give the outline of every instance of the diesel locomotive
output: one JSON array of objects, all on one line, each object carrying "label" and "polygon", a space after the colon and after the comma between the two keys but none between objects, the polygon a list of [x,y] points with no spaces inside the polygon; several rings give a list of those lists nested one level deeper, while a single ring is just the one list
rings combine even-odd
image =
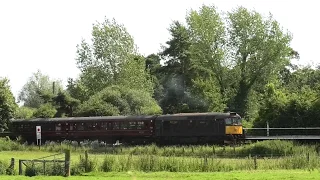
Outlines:
[{"label": "diesel locomotive", "polygon": [[244,134],[241,121],[241,117],[236,113],[221,113],[212,112],[208,113],[185,113],[165,115],[129,116],[113,116],[91,117],[78,117],[56,118],[39,118],[27,120],[11,120],[11,131],[15,136],[19,136],[30,142],[36,142],[36,127],[41,125],[41,138],[42,142],[48,140],[53,141],[72,140],[76,141],[89,140],[99,140],[108,143],[113,143],[117,141],[122,143],[135,144],[157,143],[158,144],[203,144],[240,141],[244,139]]}]

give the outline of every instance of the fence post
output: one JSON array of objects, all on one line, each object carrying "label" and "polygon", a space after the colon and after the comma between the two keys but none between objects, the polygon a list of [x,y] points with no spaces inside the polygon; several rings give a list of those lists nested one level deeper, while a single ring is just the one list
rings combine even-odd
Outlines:
[{"label": "fence post", "polygon": [[70,151],[68,148],[65,152],[65,177],[69,177],[70,175]]},{"label": "fence post", "polygon": [[88,153],[86,149],[85,154],[85,172],[89,171],[87,170],[88,168]]},{"label": "fence post", "polygon": [[47,161],[43,160],[43,171],[44,177],[46,174],[46,162]]},{"label": "fence post", "polygon": [[22,175],[22,160],[19,160],[19,175]]},{"label": "fence post", "polygon": [[7,175],[13,175],[14,173],[15,159],[13,158],[11,158],[11,162],[9,167],[8,167],[6,171]]},{"label": "fence post", "polygon": [[267,136],[269,136],[269,124],[267,120]]},{"label": "fence post", "polygon": [[257,168],[257,156],[254,156],[254,167],[256,171]]}]

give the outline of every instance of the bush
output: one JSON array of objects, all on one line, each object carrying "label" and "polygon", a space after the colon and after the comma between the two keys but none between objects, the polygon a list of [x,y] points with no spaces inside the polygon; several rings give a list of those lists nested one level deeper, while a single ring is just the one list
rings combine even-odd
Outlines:
[{"label": "bush", "polygon": [[57,112],[57,111],[51,104],[47,103],[48,104],[44,104],[40,105],[40,106],[34,113],[34,117],[41,118],[50,118],[54,117]]},{"label": "bush", "polygon": [[76,166],[75,172],[80,173],[85,172],[89,172],[94,171],[97,165],[97,163],[96,159],[93,159],[89,158],[87,151],[86,152],[84,157],[80,155],[79,163]]},{"label": "bush", "polygon": [[0,161],[0,175],[4,175],[8,174],[7,171],[7,170],[9,166],[8,164],[2,161]]},{"label": "bush", "polygon": [[112,166],[115,161],[115,157],[113,156],[106,156],[102,164],[101,169],[103,172],[111,172],[112,170]]}]

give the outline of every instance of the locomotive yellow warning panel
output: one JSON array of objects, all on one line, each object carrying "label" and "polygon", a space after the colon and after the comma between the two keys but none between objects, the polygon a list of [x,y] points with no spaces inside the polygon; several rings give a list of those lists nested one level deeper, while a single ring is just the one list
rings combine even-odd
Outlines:
[{"label": "locomotive yellow warning panel", "polygon": [[226,126],[225,132],[227,133],[225,134],[230,134],[241,135],[243,132],[242,126]]}]

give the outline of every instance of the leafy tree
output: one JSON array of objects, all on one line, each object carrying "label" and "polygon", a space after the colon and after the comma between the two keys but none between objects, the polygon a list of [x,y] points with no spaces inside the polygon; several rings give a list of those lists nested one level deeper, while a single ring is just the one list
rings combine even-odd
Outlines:
[{"label": "leafy tree", "polygon": [[283,31],[277,21],[273,19],[271,15],[266,19],[261,16],[258,12],[249,10],[242,7],[240,7],[235,10],[228,13],[228,31],[229,37],[228,50],[239,75],[236,77],[239,83],[237,94],[235,98],[236,108],[241,115],[245,115],[246,107],[248,103],[248,96],[254,85],[259,83],[266,84],[272,75],[277,73],[289,64],[290,60],[293,56],[293,51],[290,47],[290,43],[292,38],[289,33]]},{"label": "leafy tree", "polygon": [[97,22],[97,23],[93,25],[92,34],[92,43],[91,45],[84,40],[82,40],[81,44],[77,46],[77,57],[76,59],[78,68],[82,71],[81,78],[80,77],[81,82],[86,88],[89,92],[90,95],[100,91],[106,87],[113,84],[117,82],[117,78],[121,68],[129,59],[132,59],[132,55],[136,55],[136,50],[132,36],[128,33],[126,29],[123,25],[119,24],[114,19],[111,21],[106,19],[101,23]]},{"label": "leafy tree", "polygon": [[126,87],[118,86],[111,86],[106,88],[100,92],[90,97],[90,99],[79,106],[79,108],[75,111],[76,116],[91,116],[126,115],[140,115],[157,114],[161,113],[161,108],[157,104],[155,100],[153,99],[149,93],[142,90],[131,89]]},{"label": "leafy tree", "polygon": [[168,47],[164,47],[164,49],[162,53],[161,54],[165,59],[166,68],[166,72],[172,74],[176,75],[182,78],[182,85],[184,89],[191,83],[191,79],[188,76],[190,68],[190,56],[189,52],[190,44],[189,33],[186,27],[181,24],[180,22],[176,21],[174,21],[171,25],[169,31],[172,37],[167,43]]},{"label": "leafy tree", "polygon": [[23,87],[19,94],[18,99],[18,100],[23,102],[26,107],[36,108],[40,107],[41,104],[45,103],[50,100],[53,96],[53,93],[57,93],[59,89],[62,89],[62,84],[60,81],[56,81],[52,80],[48,76],[44,74],[39,70],[31,76],[28,81]]},{"label": "leafy tree", "polygon": [[15,99],[10,89],[9,82],[9,80],[5,78],[0,78],[0,128],[5,130],[6,129],[8,128],[9,120],[14,117],[16,109],[18,108],[18,106],[15,101]]},{"label": "leafy tree", "polygon": [[202,78],[215,78],[221,95],[223,95],[227,84],[225,78],[227,70],[225,67],[228,65],[224,56],[225,46],[225,28],[222,19],[214,6],[207,6],[203,5],[199,11],[192,10],[188,15],[186,19],[188,26],[188,30],[190,31],[192,60],[193,68],[197,69],[198,76]]},{"label": "leafy tree", "polygon": [[199,11],[191,10],[186,18],[187,25],[190,36],[190,41],[191,67],[193,70],[193,91],[196,94],[201,94],[203,98],[207,101],[209,106],[207,110],[210,111],[221,111],[224,109],[226,100],[225,93],[228,85],[227,81],[228,65],[224,56],[225,46],[225,28],[222,19],[214,6],[207,6],[203,5]]},{"label": "leafy tree", "polygon": [[139,89],[147,92],[151,94],[153,94],[153,87],[154,85],[150,75],[146,70],[146,62],[144,57],[140,57],[138,56],[134,58],[132,59],[134,60],[130,60],[125,63],[124,64],[120,70],[118,78],[118,81],[115,83],[120,86],[124,86],[131,89]]},{"label": "leafy tree", "polygon": [[164,47],[163,52],[160,54],[165,61],[165,66],[162,70],[163,76],[161,80],[162,84],[164,90],[163,95],[159,101],[164,112],[165,113],[190,112],[189,111],[196,110],[189,107],[189,99],[187,95],[190,91],[189,87],[191,86],[192,78],[188,75],[191,75],[190,68],[190,56],[189,52],[190,44],[189,33],[185,26],[183,26],[179,21],[174,21],[171,25],[169,30],[171,34],[172,38],[167,42],[168,47]]},{"label": "leafy tree", "polygon": [[167,42],[168,47],[164,49],[162,54],[167,60],[165,68],[166,76],[163,87],[168,92],[165,92],[166,96],[161,100],[163,109],[171,109],[170,113],[177,112],[192,112],[215,111],[222,111],[224,107],[223,95],[225,91],[225,83],[224,78],[226,69],[223,65],[224,55],[223,49],[224,37],[224,27],[221,19],[214,7],[203,6],[199,11],[190,11],[186,17],[186,25],[176,21],[172,24],[169,30],[173,38]]}]

